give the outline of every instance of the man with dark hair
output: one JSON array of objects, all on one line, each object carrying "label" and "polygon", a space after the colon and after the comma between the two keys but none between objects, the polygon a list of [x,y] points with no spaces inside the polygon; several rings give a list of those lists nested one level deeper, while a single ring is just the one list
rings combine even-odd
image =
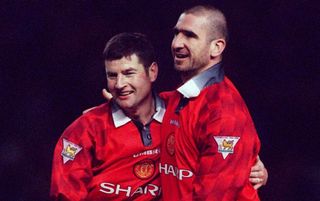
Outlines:
[{"label": "man with dark hair", "polygon": [[163,101],[157,95],[152,92],[152,84],[157,79],[158,70],[153,47],[144,34],[132,33],[120,33],[109,40],[103,53],[104,56],[108,87],[113,97],[111,101],[93,108],[85,113],[72,123],[64,132],[57,143],[54,153],[52,172],[51,192],[50,193],[52,200],[88,201],[111,200],[159,200],[161,194],[158,168],[160,153],[160,128],[165,110]]},{"label": "man with dark hair", "polygon": [[163,94],[164,99],[168,99],[167,110],[162,127],[161,138],[161,161],[159,167],[161,178],[164,200],[201,200],[212,201],[259,200],[257,192],[249,181],[250,170],[256,161],[260,148],[260,142],[250,115],[244,101],[233,84],[224,74],[222,63],[222,55],[227,43],[227,22],[222,12],[211,6],[197,6],[185,11],[181,14],[174,29],[174,37],[171,46],[175,69],[179,71],[183,82],[177,90]]}]

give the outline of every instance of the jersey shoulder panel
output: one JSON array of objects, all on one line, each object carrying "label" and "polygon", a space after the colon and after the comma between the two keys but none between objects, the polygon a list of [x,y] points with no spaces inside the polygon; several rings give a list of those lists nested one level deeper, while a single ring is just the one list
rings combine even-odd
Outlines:
[{"label": "jersey shoulder panel", "polygon": [[174,90],[170,91],[166,91],[159,93],[160,98],[161,98],[165,100],[167,100],[175,94],[177,92]]},{"label": "jersey shoulder panel", "polygon": [[112,122],[112,118],[110,114],[110,104],[106,103],[100,105],[95,107],[89,111],[83,114],[73,121],[64,131],[62,135],[62,137],[66,137],[70,136],[79,135],[83,133],[86,133],[91,134],[95,133],[97,127],[101,128],[105,126],[108,123]]}]

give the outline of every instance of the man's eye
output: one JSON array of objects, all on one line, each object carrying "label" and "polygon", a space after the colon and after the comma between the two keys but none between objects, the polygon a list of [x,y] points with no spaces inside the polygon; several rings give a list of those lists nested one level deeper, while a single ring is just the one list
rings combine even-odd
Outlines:
[{"label": "man's eye", "polygon": [[129,76],[135,74],[134,72],[126,72],[125,75]]},{"label": "man's eye", "polygon": [[178,35],[179,33],[180,32],[176,29],[174,29],[173,32],[174,36]]},{"label": "man's eye", "polygon": [[190,37],[194,36],[189,32],[186,32],[185,35],[190,38]]},{"label": "man's eye", "polygon": [[193,32],[187,31],[184,32],[184,33],[186,37],[191,38],[196,38],[196,36]]},{"label": "man's eye", "polygon": [[112,73],[108,73],[107,76],[107,78],[111,79],[115,79],[117,76],[117,75]]}]

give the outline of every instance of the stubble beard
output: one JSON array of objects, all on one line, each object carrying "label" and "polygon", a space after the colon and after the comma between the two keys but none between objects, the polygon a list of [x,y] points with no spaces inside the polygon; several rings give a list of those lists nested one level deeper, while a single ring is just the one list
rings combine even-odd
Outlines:
[{"label": "stubble beard", "polygon": [[203,58],[203,57],[196,61],[190,62],[189,61],[188,65],[179,65],[175,64],[175,71],[176,69],[179,73],[184,82],[190,79],[198,74],[204,70],[208,64],[208,61],[205,60],[207,59]]},{"label": "stubble beard", "polygon": [[184,66],[176,65],[175,63],[175,69],[180,75],[182,79],[183,83],[190,79],[191,78],[195,75],[196,75],[196,70],[190,63],[188,66]]}]

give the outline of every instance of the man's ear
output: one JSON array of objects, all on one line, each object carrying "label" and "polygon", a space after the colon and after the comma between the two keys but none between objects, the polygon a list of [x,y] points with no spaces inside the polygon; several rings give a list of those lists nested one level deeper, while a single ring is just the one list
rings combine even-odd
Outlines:
[{"label": "man's ear", "polygon": [[226,43],[225,39],[221,38],[222,39],[218,39],[211,41],[210,48],[210,56],[213,57],[221,56],[226,46]]},{"label": "man's ear", "polygon": [[148,71],[149,77],[151,82],[153,82],[157,79],[158,73],[158,64],[155,62],[153,62],[148,69]]}]

